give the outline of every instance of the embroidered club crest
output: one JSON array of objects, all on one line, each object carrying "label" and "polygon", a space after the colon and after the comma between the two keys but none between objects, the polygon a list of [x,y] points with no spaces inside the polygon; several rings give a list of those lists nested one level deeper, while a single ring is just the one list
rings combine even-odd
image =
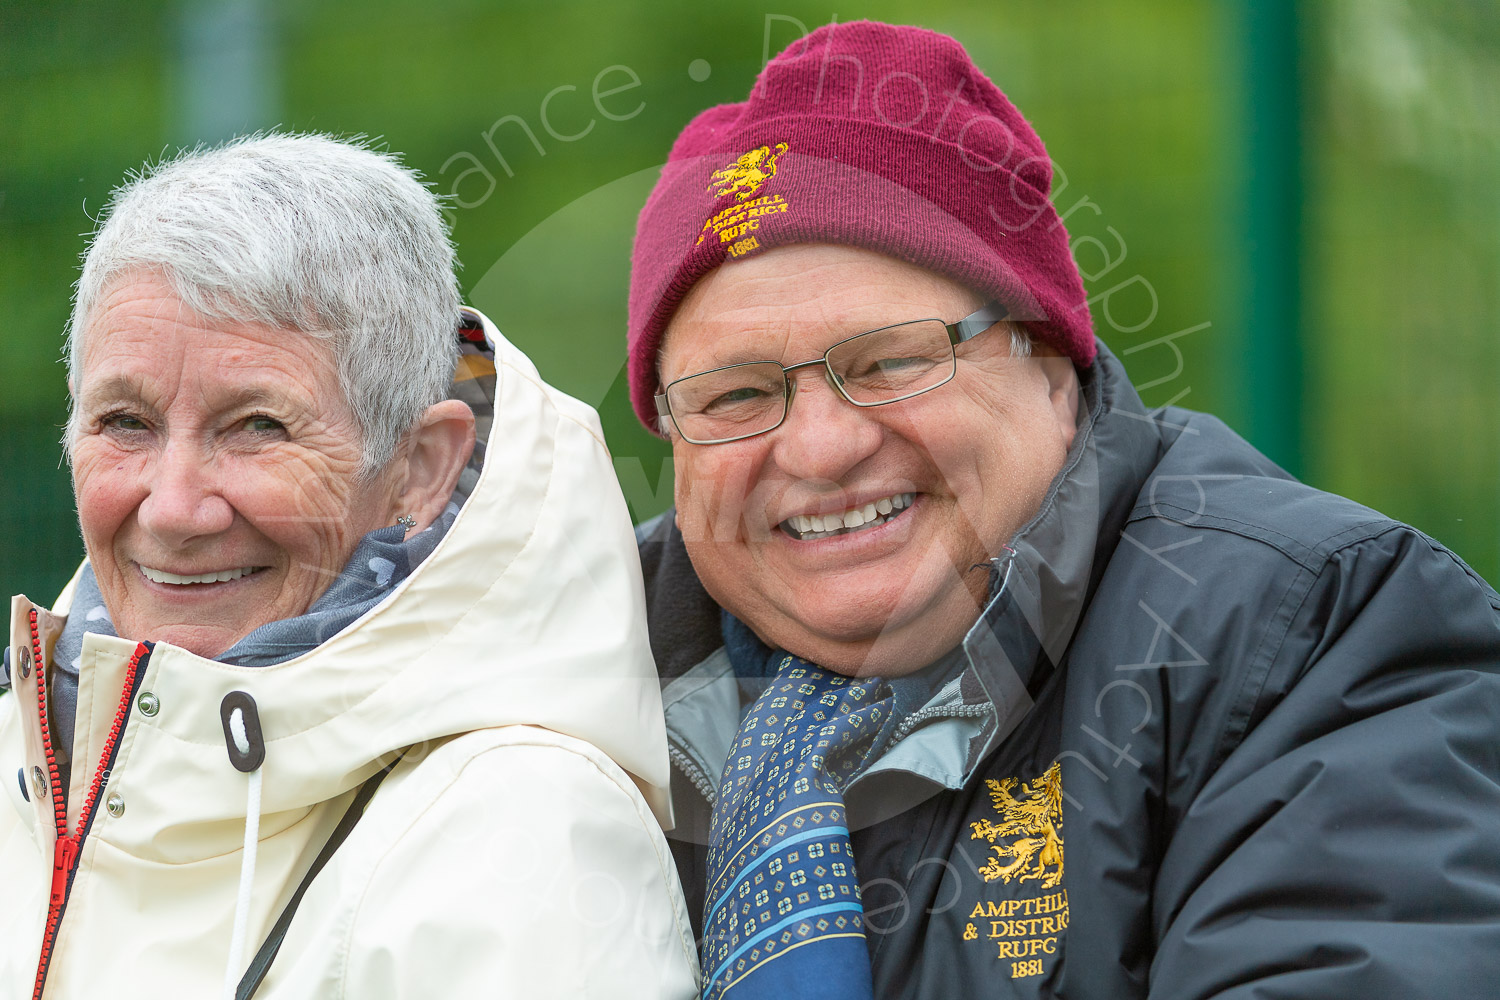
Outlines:
[{"label": "embroidered club crest", "polygon": [[776,173],[777,159],[788,150],[788,143],[782,142],[773,147],[764,145],[745,153],[733,162],[713,173],[708,189],[717,198],[733,193],[738,201],[742,201],[754,195],[759,188]]},{"label": "embroidered club crest", "polygon": [[986,819],[971,823],[971,839],[989,841],[993,855],[977,872],[988,882],[1000,879],[1005,882],[1039,880],[1041,888],[1054,888],[1062,881],[1064,867],[1063,842],[1060,830],[1062,823],[1062,788],[1060,763],[1054,762],[1041,777],[1021,785],[1019,798],[1012,794],[1018,783],[1014,777],[986,782],[999,823]]}]

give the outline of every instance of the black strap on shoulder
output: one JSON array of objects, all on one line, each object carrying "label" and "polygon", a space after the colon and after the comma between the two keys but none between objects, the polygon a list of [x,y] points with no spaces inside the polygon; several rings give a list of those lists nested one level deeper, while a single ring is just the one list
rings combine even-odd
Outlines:
[{"label": "black strap on shoulder", "polygon": [[300,883],[249,966],[237,987],[235,995],[236,1000],[249,1000],[256,993],[276,956],[290,924],[310,884],[344,841],[360,819],[371,797],[394,765],[394,761],[366,781],[359,791]]}]

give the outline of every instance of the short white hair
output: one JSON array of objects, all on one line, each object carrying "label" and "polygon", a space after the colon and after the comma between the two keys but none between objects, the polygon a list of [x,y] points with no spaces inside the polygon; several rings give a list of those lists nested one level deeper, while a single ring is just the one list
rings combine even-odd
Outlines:
[{"label": "short white hair", "polygon": [[[302,333],[329,342],[341,386],[362,434],[362,475],[371,475],[390,461],[402,436],[416,424],[427,408],[445,397],[459,355],[456,337],[460,305],[453,248],[439,198],[392,154],[370,148],[362,139],[344,141],[326,135],[273,133],[237,138],[219,147],[190,149],[136,173],[113,192],[84,257],[67,332],[66,361],[75,401],[79,393],[87,323],[112,281],[141,272],[163,276],[183,304],[214,320],[257,323]],[[76,403],[70,403],[68,448],[78,431]]]},{"label": "short white hair", "polygon": [[1013,358],[1022,359],[1032,357],[1034,341],[1030,334],[1021,324],[1010,321],[1004,321],[1009,330],[1010,338],[1010,353]]}]

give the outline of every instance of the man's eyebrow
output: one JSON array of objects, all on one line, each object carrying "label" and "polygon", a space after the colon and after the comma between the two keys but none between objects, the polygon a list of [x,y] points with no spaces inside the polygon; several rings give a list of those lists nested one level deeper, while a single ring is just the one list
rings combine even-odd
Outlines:
[{"label": "man's eyebrow", "polygon": [[696,367],[679,377],[739,364],[772,361],[775,360],[769,356],[772,352],[754,347],[728,349],[698,360]]},{"label": "man's eyebrow", "polygon": [[[720,341],[703,351],[693,363],[674,375],[673,379],[680,378],[738,364],[765,362],[782,363],[776,360],[777,348],[753,339],[737,339],[735,335],[745,333],[740,329],[731,329]],[[797,361],[808,360],[798,357]]]}]

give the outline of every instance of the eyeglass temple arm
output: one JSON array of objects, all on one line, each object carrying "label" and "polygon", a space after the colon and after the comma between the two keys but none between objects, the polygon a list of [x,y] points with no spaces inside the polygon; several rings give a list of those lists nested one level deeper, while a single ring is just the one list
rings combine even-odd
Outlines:
[{"label": "eyeglass temple arm", "polygon": [[1009,316],[1009,309],[997,300],[993,300],[978,310],[953,324],[946,325],[951,341],[954,345],[970,340]]},{"label": "eyeglass temple arm", "polygon": [[665,392],[655,393],[653,399],[657,413],[657,432],[663,437],[668,437],[675,421],[670,412],[670,406]]}]

